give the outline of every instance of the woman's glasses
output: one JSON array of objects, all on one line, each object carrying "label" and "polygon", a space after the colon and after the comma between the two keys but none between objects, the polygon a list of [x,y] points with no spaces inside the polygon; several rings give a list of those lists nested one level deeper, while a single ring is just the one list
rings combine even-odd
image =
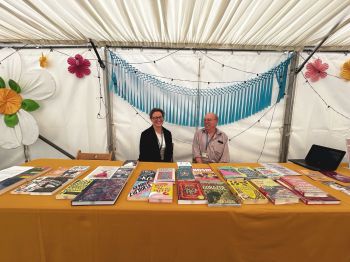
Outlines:
[{"label": "woman's glasses", "polygon": [[163,120],[163,116],[159,116],[155,117],[150,118],[153,120]]}]

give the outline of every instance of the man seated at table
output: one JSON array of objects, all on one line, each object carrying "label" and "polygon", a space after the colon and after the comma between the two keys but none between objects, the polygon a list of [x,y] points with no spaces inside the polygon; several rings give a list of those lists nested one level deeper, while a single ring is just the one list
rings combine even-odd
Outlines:
[{"label": "man seated at table", "polygon": [[193,156],[194,161],[198,163],[228,162],[230,161],[229,158],[228,137],[225,133],[216,128],[218,121],[218,116],[213,113],[207,113],[204,118],[204,128],[197,131],[194,136],[192,148]]}]

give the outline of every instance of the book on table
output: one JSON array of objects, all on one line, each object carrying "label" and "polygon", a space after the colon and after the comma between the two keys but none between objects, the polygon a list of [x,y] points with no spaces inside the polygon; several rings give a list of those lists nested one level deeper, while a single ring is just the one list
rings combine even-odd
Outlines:
[{"label": "book on table", "polygon": [[90,167],[91,166],[74,166],[63,172],[61,176],[64,177],[66,177],[70,179],[73,179],[78,177],[87,171]]},{"label": "book on table", "polygon": [[[23,184],[24,183],[29,181],[48,172],[52,168],[48,167],[30,167],[30,169],[16,169],[18,171],[24,171],[20,173],[18,175],[17,172],[13,173],[14,176],[5,179],[1,181],[0,182],[0,194],[2,194],[15,188]],[[14,169],[11,170],[14,171]]]},{"label": "book on table", "polygon": [[128,180],[133,172],[134,168],[128,167],[121,167],[119,168],[118,168],[110,178],[113,179],[121,179]]},{"label": "book on table", "polygon": [[238,170],[231,166],[221,166],[217,168],[219,169],[218,170],[221,175],[222,175],[225,180],[230,179],[240,178],[244,178],[247,176],[239,172],[238,171]]},{"label": "book on table", "polygon": [[10,178],[20,174],[21,173],[29,170],[35,167],[27,166],[11,166],[11,167],[1,170],[0,171],[0,181],[2,181],[8,178]]},{"label": "book on table", "polygon": [[196,181],[179,181],[178,180],[177,185],[178,204],[207,204],[207,200],[201,185],[200,182]]},{"label": "book on table", "polygon": [[321,171],[321,173],[333,179],[346,183],[350,183],[350,176],[346,176],[339,173],[335,171]]},{"label": "book on table", "polygon": [[190,167],[184,166],[186,167],[179,167],[176,171],[176,180],[181,181],[194,181],[195,179],[194,174],[193,176],[192,168]]},{"label": "book on table", "polygon": [[269,178],[266,178],[262,179],[254,179],[250,180],[252,184],[258,188],[260,192],[262,192],[272,203],[276,205],[283,204],[291,204],[298,203],[299,201],[299,197],[290,190],[285,187],[282,185]]},{"label": "book on table", "polygon": [[73,199],[87,187],[93,180],[85,179],[78,179],[71,184],[59,193],[56,195],[56,199]]},{"label": "book on table", "polygon": [[142,170],[139,176],[138,175],[137,181],[153,181],[156,173],[156,171],[152,170]]},{"label": "book on table", "polygon": [[175,169],[173,168],[158,168],[155,176],[154,181],[155,183],[162,182],[175,182]]},{"label": "book on table", "polygon": [[195,180],[202,182],[206,182],[204,181],[211,182],[222,182],[219,177],[212,169],[208,167],[209,168],[193,168],[192,171],[195,178]]},{"label": "book on table", "polygon": [[315,171],[306,169],[302,169],[298,171],[302,174],[303,174],[316,181],[332,181],[334,180],[327,176],[326,176],[320,172],[319,171]]},{"label": "book on table", "polygon": [[227,183],[221,182],[201,182],[202,187],[205,194],[207,198],[208,204],[208,206],[213,207],[235,206],[240,206],[241,204],[240,199],[236,196],[232,194],[232,193],[226,184]]},{"label": "book on table", "polygon": [[249,181],[241,179],[236,179],[234,180],[227,180],[227,182],[232,192],[240,198],[243,204],[264,204],[268,203],[268,199],[257,189],[252,185]]},{"label": "book on table", "polygon": [[152,185],[153,181],[149,180],[150,181],[145,180],[147,181],[136,181],[132,187],[127,197],[127,200],[134,201],[148,201],[151,190]]},{"label": "book on table", "polygon": [[112,205],[116,202],[126,183],[126,180],[122,179],[96,179],[88,185],[84,190],[73,199],[71,203],[73,206],[88,205]]},{"label": "book on table", "polygon": [[119,166],[98,166],[98,167],[85,177],[84,179],[108,179],[112,177],[115,172],[119,169]]},{"label": "book on table", "polygon": [[298,176],[284,176],[279,179],[279,180],[284,182],[284,184],[286,184],[291,188],[293,189],[293,192],[297,192],[302,195],[308,197],[325,197],[329,194],[326,192],[306,181],[302,178]]},{"label": "book on table", "polygon": [[292,176],[293,175],[298,176],[302,175],[301,174],[297,172],[283,166],[279,163],[262,163],[261,165],[265,167],[266,168],[271,169],[283,175],[283,176],[286,175]]},{"label": "book on table", "polygon": [[342,192],[348,195],[350,195],[350,186],[346,186],[341,184],[334,181],[322,181],[323,184],[328,186],[334,189]]},{"label": "book on table", "polygon": [[287,183],[284,181],[280,179],[276,180],[276,181],[290,190],[299,197],[299,198],[304,204],[311,205],[327,205],[340,204],[341,201],[333,196],[329,194],[328,194],[325,196],[306,196],[300,193],[300,191],[297,191]]},{"label": "book on table", "polygon": [[157,183],[153,183],[151,189],[151,191],[149,195],[149,202],[152,203],[171,203],[173,200],[173,183],[171,182],[159,182]]},{"label": "book on table", "polygon": [[48,176],[42,176],[36,178],[12,191],[11,192],[11,193],[16,194],[21,194],[42,195],[51,195],[53,194],[69,181],[69,179],[65,177],[59,177],[61,176],[56,177]]},{"label": "book on table", "polygon": [[245,166],[243,167],[236,167],[237,172],[238,172],[246,179],[263,178],[265,177],[263,176],[261,176],[261,174],[255,170],[249,167]]},{"label": "book on table", "polygon": [[282,176],[284,175],[282,174],[281,174],[274,170],[269,169],[269,168],[264,167],[260,166],[262,167],[255,167],[254,170],[258,172],[261,176],[266,178],[277,179]]},{"label": "book on table", "polygon": [[191,162],[177,162],[177,164],[178,168],[183,167],[192,167],[192,166]]}]

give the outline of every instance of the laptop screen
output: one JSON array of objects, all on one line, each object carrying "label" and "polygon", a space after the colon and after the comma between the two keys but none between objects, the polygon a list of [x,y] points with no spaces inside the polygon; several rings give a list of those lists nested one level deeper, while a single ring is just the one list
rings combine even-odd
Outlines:
[{"label": "laptop screen", "polygon": [[345,151],[340,150],[313,144],[305,159],[305,162],[309,165],[320,168],[320,169],[325,170],[335,170],[339,165],[345,154]]}]

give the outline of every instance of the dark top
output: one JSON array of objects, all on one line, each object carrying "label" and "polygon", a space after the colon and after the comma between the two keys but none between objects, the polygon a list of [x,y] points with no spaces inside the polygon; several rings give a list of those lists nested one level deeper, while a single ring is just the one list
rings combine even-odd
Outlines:
[{"label": "dark top", "polygon": [[164,155],[164,160],[161,160],[160,152],[160,148],[159,148],[157,136],[153,126],[143,131],[140,138],[140,146],[139,151],[140,149],[139,161],[152,162],[172,162],[173,155],[173,151],[172,136],[170,131],[162,127],[165,141],[165,146],[166,144]]}]

